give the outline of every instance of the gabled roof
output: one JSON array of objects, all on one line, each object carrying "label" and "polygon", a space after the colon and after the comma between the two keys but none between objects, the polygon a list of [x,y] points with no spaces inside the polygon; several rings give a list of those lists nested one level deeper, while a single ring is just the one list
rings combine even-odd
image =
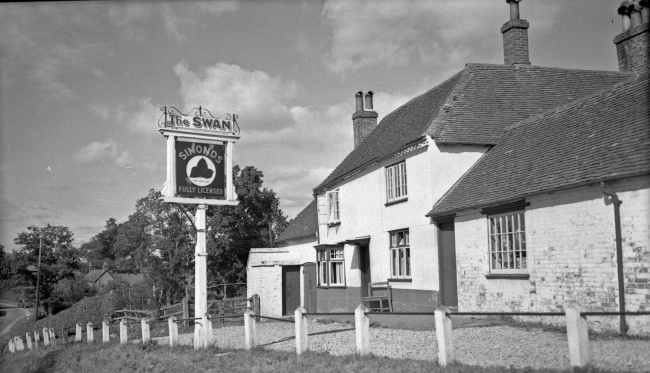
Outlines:
[{"label": "gabled roof", "polygon": [[431,90],[413,99],[385,117],[363,143],[353,150],[325,180],[313,190],[318,193],[370,166],[379,160],[403,150],[424,139],[425,135],[430,135],[439,144],[495,145],[507,126],[544,111],[610,87],[633,76],[633,73],[552,68],[524,65],[467,64],[465,69]]},{"label": "gabled roof", "polygon": [[92,270],[84,276],[84,282],[90,283],[94,283],[95,282],[107,271],[103,269],[95,269],[97,270]]},{"label": "gabled roof", "polygon": [[318,231],[318,216],[316,199],[313,199],[296,217],[276,240],[276,243],[293,239],[310,236],[314,237]]},{"label": "gabled roof", "polygon": [[570,187],[640,175],[650,174],[650,87],[649,74],[645,73],[628,81],[516,124],[507,130],[497,145],[488,151],[434,206],[429,215],[434,216],[446,215],[463,209],[485,207],[518,200],[532,195]]}]

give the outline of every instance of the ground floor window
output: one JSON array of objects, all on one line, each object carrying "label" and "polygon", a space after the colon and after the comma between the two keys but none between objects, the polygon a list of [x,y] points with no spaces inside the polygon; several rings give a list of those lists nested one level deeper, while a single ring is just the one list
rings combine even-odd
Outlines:
[{"label": "ground floor window", "polygon": [[391,278],[411,278],[411,272],[410,248],[409,233],[409,229],[396,231],[390,233],[390,251],[391,273]]},{"label": "ground floor window", "polygon": [[489,241],[490,257],[490,267],[492,273],[507,273],[526,272],[527,266],[527,258],[525,232],[525,226],[524,211],[513,212],[488,216]]},{"label": "ground floor window", "polygon": [[345,286],[344,254],[342,248],[327,248],[317,250],[318,273],[319,279],[319,286]]}]

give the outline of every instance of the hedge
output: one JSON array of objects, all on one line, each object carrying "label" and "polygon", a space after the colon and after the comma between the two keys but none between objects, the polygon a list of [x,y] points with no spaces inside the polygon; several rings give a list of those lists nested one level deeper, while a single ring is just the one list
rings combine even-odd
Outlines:
[{"label": "hedge", "polygon": [[40,332],[45,327],[51,328],[56,331],[69,328],[73,329],[77,323],[85,327],[88,322],[92,322],[94,326],[100,326],[103,320],[110,318],[114,311],[123,308],[120,300],[114,293],[108,293],[97,296],[86,298],[78,302],[71,307],[55,315],[47,317],[37,321],[15,326],[12,330],[11,335],[23,335],[27,332],[32,333],[37,330]]}]

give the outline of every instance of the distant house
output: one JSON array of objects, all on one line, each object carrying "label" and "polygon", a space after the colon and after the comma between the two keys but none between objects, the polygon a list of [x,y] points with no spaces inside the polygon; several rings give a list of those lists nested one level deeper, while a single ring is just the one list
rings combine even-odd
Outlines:
[{"label": "distant house", "polygon": [[317,285],[316,268],[316,256],[313,248],[317,243],[317,217],[316,200],[314,200],[301,211],[276,241],[277,248],[255,248],[250,250],[247,266],[247,291],[248,297],[257,294],[261,296],[260,307],[262,315],[276,316],[292,314],[298,306],[302,306],[310,312],[316,312],[316,289]]},{"label": "distant house", "polygon": [[105,262],[102,269],[97,269],[89,271],[84,277],[83,281],[98,291],[100,291],[110,282],[114,281],[130,285],[133,285],[143,280],[144,276],[141,274],[136,274],[128,272],[116,271],[118,270],[111,271]]}]

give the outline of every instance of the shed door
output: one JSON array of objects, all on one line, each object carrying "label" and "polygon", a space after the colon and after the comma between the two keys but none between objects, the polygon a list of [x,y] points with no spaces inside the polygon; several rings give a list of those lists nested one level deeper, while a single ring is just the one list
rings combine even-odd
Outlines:
[{"label": "shed door", "polygon": [[443,305],[456,310],[458,306],[457,285],[456,256],[455,249],[455,239],[454,222],[440,224],[439,247],[440,281],[441,299]]},{"label": "shed door", "polygon": [[303,265],[304,281],[304,306],[307,312],[317,312],[317,273],[316,268],[317,268],[315,263],[311,263]]},{"label": "shed door", "polygon": [[282,266],[282,283],[283,315],[292,315],[297,308],[300,307],[300,266]]}]

